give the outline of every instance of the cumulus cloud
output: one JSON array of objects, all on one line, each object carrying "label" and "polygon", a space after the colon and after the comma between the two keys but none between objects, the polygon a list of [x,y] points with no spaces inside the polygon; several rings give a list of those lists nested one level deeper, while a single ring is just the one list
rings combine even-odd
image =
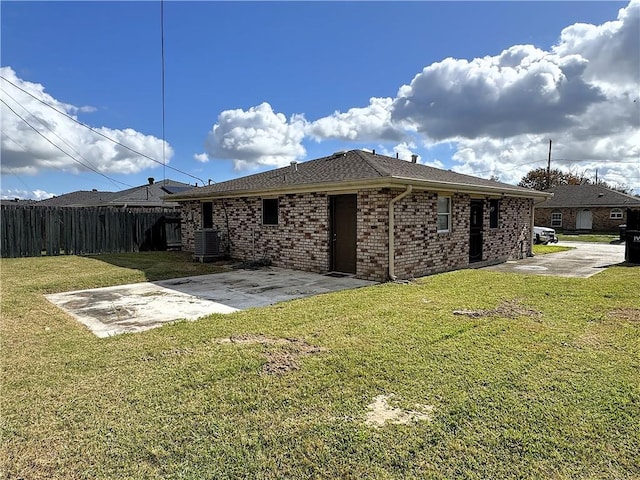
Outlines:
[{"label": "cumulus cloud", "polygon": [[210,158],[232,158],[237,169],[261,165],[285,165],[304,156],[304,140],[337,140],[347,143],[376,142],[383,153],[408,157],[417,150],[414,141],[421,144],[422,163],[444,167],[438,148],[443,145],[452,146],[453,170],[486,177],[497,176],[503,181],[516,183],[531,169],[546,165],[549,138],[553,139],[554,167],[594,177],[597,168],[599,178],[618,185],[624,179],[637,185],[640,181],[640,42],[640,0],[634,0],[619,11],[617,19],[599,25],[573,24],[559,32],[558,42],[547,50],[530,45],[507,46],[498,54],[472,59],[447,58],[424,67],[411,81],[399,88],[395,98],[371,98],[367,106],[353,108],[311,121],[299,116],[287,117],[273,111],[267,103],[245,110],[230,110],[222,113],[207,139],[207,153]]},{"label": "cumulus cloud", "polygon": [[4,200],[22,199],[25,200],[42,200],[50,198],[56,196],[56,194],[37,189],[32,191],[16,189],[3,189],[0,194],[0,198]]},{"label": "cumulus cloud", "polygon": [[[2,173],[33,174],[52,169],[74,172],[79,172],[94,169],[104,174],[116,173],[131,174],[156,166],[156,162],[141,156],[97,134],[59,113],[55,109],[74,118],[76,113],[95,111],[94,107],[85,106],[77,107],[56,99],[46,92],[43,85],[21,80],[10,67],[1,67],[0,71],[2,75],[0,97],[4,103],[0,104],[2,135],[1,147],[2,163]],[[154,159],[162,160],[163,141],[151,135],[145,135],[132,129],[123,130],[99,127],[94,129],[102,134]],[[173,149],[165,142],[165,153],[167,160],[173,156]]]},{"label": "cumulus cloud", "polygon": [[625,90],[634,89],[637,98],[638,92],[638,83],[640,79],[640,57],[639,53],[640,33],[640,1],[633,1],[627,7],[620,10],[616,20],[607,22],[599,26],[580,23],[565,28],[561,33],[559,43],[552,48],[553,52],[562,55],[576,54],[589,60],[584,73],[585,79],[602,87],[617,90]]},{"label": "cumulus cloud", "polygon": [[552,57],[581,59],[582,65],[579,81],[597,88],[604,100],[582,103],[583,110],[574,113],[566,124],[556,125],[552,123],[544,130],[526,129],[516,135],[506,138],[494,133],[476,136],[455,136],[457,151],[453,158],[458,164],[456,169],[465,173],[499,176],[501,180],[516,183],[531,169],[546,165],[549,139],[553,139],[552,160],[554,168],[586,176],[594,181],[597,170],[598,178],[614,185],[636,187],[640,184],[640,102],[639,96],[640,78],[640,2],[635,1],[619,11],[618,19],[598,26],[582,24],[573,25],[562,30],[558,44],[552,48]]},{"label": "cumulus cloud", "polygon": [[286,166],[291,161],[303,158],[306,153],[302,143],[305,133],[306,120],[300,115],[294,115],[288,120],[284,114],[274,112],[270,104],[265,102],[246,111],[241,109],[229,110],[224,111],[218,116],[218,120],[209,133],[205,142],[206,153],[208,157],[233,159],[236,170],[255,168],[259,166]]},{"label": "cumulus cloud", "polygon": [[371,98],[368,106],[363,108],[351,108],[345,113],[335,112],[330,116],[322,118],[309,124],[306,130],[307,134],[318,141],[326,139],[335,139],[349,141],[361,141],[378,140],[399,141],[407,136],[399,126],[393,124],[391,117],[391,107],[394,99],[388,98]]},{"label": "cumulus cloud", "polygon": [[205,153],[197,153],[199,154],[194,154],[194,159],[199,162],[203,163],[207,163],[210,160],[208,155]]},{"label": "cumulus cloud", "polygon": [[587,65],[587,60],[577,55],[558,56],[544,52],[532,46],[516,46],[503,51],[500,55],[475,59],[471,61],[449,58],[427,67],[407,85],[401,87],[392,108],[392,117],[398,121],[415,124],[416,130],[431,138],[438,140],[456,137],[475,138],[485,136],[508,138],[523,133],[537,133],[567,128],[577,123],[576,116],[585,112],[590,105],[606,100],[599,89],[587,83],[582,77]]}]

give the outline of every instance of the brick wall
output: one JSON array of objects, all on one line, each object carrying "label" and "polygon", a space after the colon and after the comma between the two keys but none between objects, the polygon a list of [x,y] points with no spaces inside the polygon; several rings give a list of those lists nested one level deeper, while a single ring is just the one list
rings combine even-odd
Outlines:
[{"label": "brick wall", "polygon": [[[550,227],[560,231],[574,231],[576,228],[576,219],[579,211],[583,210],[583,208],[535,208],[535,221],[537,226],[541,226]],[[592,214],[592,231],[619,233],[619,225],[626,223],[626,208],[621,208],[623,217],[620,219],[610,219],[612,207],[599,207],[597,208],[589,208]],[[551,226],[551,213],[562,212],[562,227]]]},{"label": "brick wall", "polygon": [[[270,259],[274,266],[323,273],[330,269],[330,246],[329,195],[325,193],[285,195],[279,197],[279,225],[262,225],[262,199],[258,197],[218,200],[213,201],[213,224],[221,233],[221,249],[232,258],[246,260]],[[467,267],[469,263],[469,231],[470,199],[469,195],[452,195],[452,218],[450,232],[437,233],[437,194],[429,192],[414,192],[395,204],[395,270],[397,278],[404,279]],[[388,206],[391,199],[404,190],[373,189],[359,191],[357,201],[358,215],[357,222],[356,275],[360,278],[378,281],[388,280]],[[504,260],[530,254],[529,220],[532,210],[532,200],[506,198],[500,201],[499,228],[489,229],[489,204],[485,202],[484,215],[483,260]],[[201,202],[185,202],[182,209],[182,234],[184,250],[194,251],[194,231],[202,227]]]},{"label": "brick wall", "polygon": [[371,190],[363,190],[358,193],[357,247],[356,252],[357,277],[375,281],[386,281],[388,274],[388,204],[392,197],[399,194],[387,189]]},{"label": "brick wall", "polygon": [[[327,194],[284,195],[279,197],[279,218],[278,225],[262,225],[262,199],[258,197],[250,197],[231,199],[217,199],[213,201],[213,227],[219,230],[221,238],[221,251],[232,258],[242,260],[256,260],[269,259],[274,266],[308,271],[327,272],[329,267],[329,238],[328,199]],[[193,232],[201,227],[201,202],[187,202],[183,208],[183,248],[188,251],[194,251]]]},{"label": "brick wall", "polygon": [[[418,277],[435,273],[469,267],[470,196],[457,194],[451,197],[452,209],[451,228],[449,232],[437,233],[437,194],[428,192],[417,192],[402,200],[395,205],[396,238],[396,260],[395,269],[397,278]],[[533,201],[524,199],[505,198],[500,201],[500,208],[498,228],[489,228],[489,204],[487,200],[484,206],[483,261],[504,261],[511,258],[519,258],[531,254],[530,232],[530,219]]]}]

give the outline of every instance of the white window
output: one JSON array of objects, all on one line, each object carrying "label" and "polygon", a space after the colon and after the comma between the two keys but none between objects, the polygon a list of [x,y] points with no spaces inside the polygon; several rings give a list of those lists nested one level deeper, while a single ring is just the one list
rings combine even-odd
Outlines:
[{"label": "white window", "polygon": [[444,197],[438,196],[437,207],[437,232],[446,232],[450,231],[451,221],[451,201],[450,197]]},{"label": "white window", "polygon": [[558,212],[553,212],[555,213],[551,213],[551,227],[561,227],[562,225],[562,213]]},{"label": "white window", "polygon": [[616,208],[615,208],[611,210],[610,214],[610,218],[613,219],[622,219],[623,217],[623,213],[622,209]]}]

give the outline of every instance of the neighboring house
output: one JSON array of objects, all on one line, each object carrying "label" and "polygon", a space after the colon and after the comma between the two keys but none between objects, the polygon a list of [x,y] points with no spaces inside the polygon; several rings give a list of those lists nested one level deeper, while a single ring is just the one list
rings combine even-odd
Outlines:
[{"label": "neighboring house", "polygon": [[618,232],[620,225],[626,223],[626,208],[640,209],[640,198],[612,190],[599,185],[585,184],[583,185],[564,185],[551,188],[546,192],[553,192],[553,196],[535,207],[535,224],[541,226],[545,226],[564,231],[589,231]]},{"label": "neighboring house", "polygon": [[148,178],[149,183],[144,185],[116,192],[100,191],[95,190],[89,191],[78,191],[50,198],[36,203],[36,205],[45,206],[80,207],[103,207],[107,206],[125,208],[157,208],[174,209],[179,207],[178,203],[165,199],[173,194],[192,189],[191,185],[171,180],[163,180],[156,183],[153,178]]},{"label": "neighboring house", "polygon": [[434,168],[408,161],[356,150],[352,150],[270,171],[198,188],[174,195],[173,199],[182,205],[182,249],[194,252],[194,232],[204,228],[216,228],[219,232],[221,250],[232,258],[243,260],[269,259],[274,266],[321,273],[340,272],[371,280],[405,279],[487,263],[496,263],[512,258],[530,255],[534,202],[546,199],[550,194]]}]

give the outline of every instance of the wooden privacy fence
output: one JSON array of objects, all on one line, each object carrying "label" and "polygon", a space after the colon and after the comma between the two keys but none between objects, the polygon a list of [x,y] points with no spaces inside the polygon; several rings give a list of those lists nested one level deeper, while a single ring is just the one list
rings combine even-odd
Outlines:
[{"label": "wooden privacy fence", "polygon": [[0,252],[2,257],[30,257],[48,255],[113,253],[158,250],[179,247],[181,243],[180,212],[127,210],[110,207],[70,207],[12,206],[2,205],[0,212]]}]

